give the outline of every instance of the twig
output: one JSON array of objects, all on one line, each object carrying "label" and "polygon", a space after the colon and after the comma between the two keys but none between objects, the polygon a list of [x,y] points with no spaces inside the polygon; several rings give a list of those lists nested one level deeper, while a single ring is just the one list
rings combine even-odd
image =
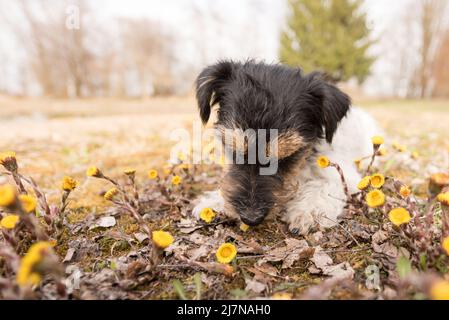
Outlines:
[{"label": "twig", "polygon": [[336,221],[325,216],[323,217],[333,222],[337,225],[344,231],[348,234],[357,245],[361,245],[360,244],[352,234],[347,230],[339,223]]},{"label": "twig", "polygon": [[348,202],[349,201],[351,200],[351,195],[350,195],[348,186],[345,179],[344,174],[340,166],[339,165],[335,163],[331,163],[331,167],[332,166],[336,169],[340,176],[344,191],[345,194]]}]

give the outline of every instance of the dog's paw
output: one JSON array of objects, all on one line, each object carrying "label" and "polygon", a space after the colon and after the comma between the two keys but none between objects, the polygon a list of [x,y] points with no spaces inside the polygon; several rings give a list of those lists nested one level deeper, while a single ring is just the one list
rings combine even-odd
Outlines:
[{"label": "dog's paw", "polygon": [[192,214],[195,218],[200,219],[200,215],[202,210],[205,208],[210,208],[214,210],[216,212],[224,212],[224,200],[219,191],[217,190],[215,191],[205,192],[204,195],[197,199],[196,203],[193,209],[192,210]]},{"label": "dog's paw", "polygon": [[288,218],[287,217],[288,227],[290,232],[295,235],[307,235],[310,231],[316,224],[316,223],[312,215],[307,213],[297,212],[299,213],[294,214],[290,214]]}]

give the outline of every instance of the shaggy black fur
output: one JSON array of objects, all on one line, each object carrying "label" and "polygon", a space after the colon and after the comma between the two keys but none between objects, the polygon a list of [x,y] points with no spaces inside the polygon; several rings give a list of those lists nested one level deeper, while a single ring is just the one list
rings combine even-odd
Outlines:
[{"label": "shaggy black fur", "polygon": [[[219,104],[217,125],[227,128],[254,129],[278,129],[280,134],[286,131],[297,131],[308,147],[312,147],[318,141],[325,138],[330,144],[340,120],[347,114],[350,103],[349,97],[334,86],[326,82],[319,73],[304,74],[301,70],[279,65],[272,65],[250,61],[243,63],[228,61],[223,61],[203,69],[197,80],[197,97],[201,119],[205,124],[209,120],[212,106]],[[280,160],[278,173],[273,176],[262,176],[258,174],[258,165],[233,165],[227,175],[227,179],[233,186],[232,191],[225,193],[225,200],[230,203],[246,224],[255,225],[261,222],[277,202],[274,195],[282,186],[285,177],[302,156],[304,147],[288,157]]]}]

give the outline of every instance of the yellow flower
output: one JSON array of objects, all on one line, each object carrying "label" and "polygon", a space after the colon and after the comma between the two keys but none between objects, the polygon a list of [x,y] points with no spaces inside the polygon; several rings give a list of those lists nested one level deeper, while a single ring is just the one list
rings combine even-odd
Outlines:
[{"label": "yellow flower", "polygon": [[393,148],[397,150],[399,152],[405,152],[407,149],[408,148],[404,145],[400,144],[396,142],[392,144]]},{"label": "yellow flower", "polygon": [[16,155],[15,153],[11,151],[7,151],[7,152],[0,153],[0,165],[2,165],[9,171],[17,171],[18,166],[17,165]]},{"label": "yellow flower", "polygon": [[207,223],[209,223],[214,219],[216,214],[215,213],[211,208],[205,208],[201,210],[200,214],[200,218]]},{"label": "yellow flower", "polygon": [[158,177],[158,173],[157,170],[152,169],[152,171],[151,169],[148,173],[148,178],[152,180],[156,179]]},{"label": "yellow flower", "polygon": [[369,207],[373,208],[381,206],[385,203],[385,197],[384,193],[380,190],[376,190],[378,189],[371,191],[366,195],[366,201]]},{"label": "yellow flower", "polygon": [[185,163],[178,165],[178,168],[182,170],[188,170],[189,168],[189,164]]},{"label": "yellow flower", "polygon": [[70,191],[74,190],[77,186],[78,182],[71,177],[67,176],[66,175],[63,179],[62,185],[62,189],[65,191]]},{"label": "yellow flower", "polygon": [[360,170],[362,169],[362,159],[356,159],[355,158],[354,163],[359,171]]},{"label": "yellow flower", "polygon": [[21,286],[36,285],[41,281],[42,277],[38,270],[38,266],[42,261],[45,256],[45,253],[52,249],[52,245],[50,242],[43,241],[35,243],[31,246],[25,256],[21,259],[19,268],[17,273],[16,278],[17,283]]},{"label": "yellow flower", "polygon": [[8,215],[4,217],[3,217],[0,222],[1,227],[5,228],[6,229],[11,229],[15,228],[15,227],[19,221],[19,216],[17,215]]},{"label": "yellow flower", "polygon": [[182,178],[180,176],[176,175],[172,177],[171,183],[176,186],[180,184],[182,182]]},{"label": "yellow flower", "polygon": [[393,209],[389,213],[389,219],[394,225],[399,226],[402,224],[408,223],[411,219],[410,213],[405,209],[401,207]]},{"label": "yellow flower", "polygon": [[430,289],[430,298],[434,300],[449,300],[449,281],[443,280],[439,280],[433,284]]},{"label": "yellow flower", "polygon": [[249,225],[247,225],[243,223],[241,223],[239,228],[240,228],[241,231],[245,232],[249,230]]},{"label": "yellow flower", "polygon": [[186,159],[186,155],[182,152],[178,152],[177,154],[177,158],[182,161],[185,161]]},{"label": "yellow flower", "polygon": [[112,201],[114,197],[118,194],[118,189],[116,188],[112,188],[108,190],[104,195],[104,199],[110,201]]},{"label": "yellow flower", "polygon": [[292,299],[292,295],[289,293],[278,293],[280,292],[273,294],[271,297],[271,299],[276,300],[290,300]]},{"label": "yellow flower", "polygon": [[93,166],[93,167],[88,168],[86,172],[86,175],[90,177],[101,177],[101,172],[97,167]]},{"label": "yellow flower", "polygon": [[415,151],[411,153],[411,157],[414,159],[418,159],[420,155],[419,152]]},{"label": "yellow flower", "polygon": [[35,211],[37,205],[37,201],[35,197],[29,195],[25,195],[23,194],[18,196],[19,200],[24,211],[28,213]]},{"label": "yellow flower", "polygon": [[329,166],[330,164],[330,163],[329,159],[325,156],[321,156],[317,158],[317,165],[321,168],[325,168]]},{"label": "yellow flower", "polygon": [[162,231],[153,231],[152,234],[152,239],[154,244],[158,247],[162,249],[164,249],[171,245],[174,241],[174,239],[172,235],[168,232]]},{"label": "yellow flower", "polygon": [[402,185],[399,192],[402,197],[405,198],[409,197],[411,193],[411,191],[410,187],[406,185]]},{"label": "yellow flower", "polygon": [[358,183],[357,188],[360,190],[364,190],[370,185],[370,181],[371,177],[370,176],[366,176]]},{"label": "yellow flower", "polygon": [[8,151],[0,153],[0,164],[2,164],[3,166],[3,163],[7,160],[5,159],[12,158],[16,158],[16,153],[12,151]]},{"label": "yellow flower", "polygon": [[164,174],[168,175],[169,174],[172,172],[173,166],[170,164],[166,164],[165,166],[164,164],[163,170]]},{"label": "yellow flower", "polygon": [[5,207],[12,206],[15,202],[16,196],[16,192],[15,188],[10,185],[2,185],[4,186],[0,186],[0,206]]},{"label": "yellow flower", "polygon": [[236,256],[237,252],[237,248],[231,243],[223,243],[218,249],[216,253],[216,257],[218,261],[218,262],[226,264],[231,262]]},{"label": "yellow flower", "polygon": [[377,174],[373,174],[370,179],[371,183],[371,185],[375,188],[379,189],[380,188],[384,185],[385,181],[385,177],[381,174],[379,173],[375,173]]},{"label": "yellow flower", "polygon": [[57,245],[57,241],[58,240],[52,239],[48,241],[51,247],[55,247]]},{"label": "yellow flower", "polygon": [[134,175],[135,175],[136,171],[137,170],[132,168],[128,168],[124,170],[124,173],[129,176]]},{"label": "yellow flower", "polygon": [[374,146],[378,146],[377,147],[383,144],[384,142],[384,138],[380,136],[373,136],[371,139]]},{"label": "yellow flower", "polygon": [[376,154],[378,155],[376,156],[385,156],[387,154],[387,150],[384,148],[382,148],[378,150]]},{"label": "yellow flower", "polygon": [[440,186],[444,186],[449,184],[449,175],[445,173],[436,173],[431,175],[430,180],[431,183]]},{"label": "yellow flower", "polygon": [[438,201],[444,205],[449,206],[449,192],[446,192],[438,194],[437,199]]},{"label": "yellow flower", "polygon": [[220,158],[219,163],[220,166],[223,167],[226,165],[226,158],[223,154]]},{"label": "yellow flower", "polygon": [[449,236],[446,237],[446,239],[445,237],[441,243],[441,246],[449,257]]}]

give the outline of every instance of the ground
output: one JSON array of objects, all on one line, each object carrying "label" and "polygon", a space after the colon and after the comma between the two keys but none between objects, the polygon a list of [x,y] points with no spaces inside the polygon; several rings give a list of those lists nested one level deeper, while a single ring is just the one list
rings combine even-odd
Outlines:
[{"label": "ground", "polygon": [[[85,277],[84,290],[73,289],[72,298],[129,298],[133,299],[270,297],[275,296],[292,298],[326,296],[337,299],[368,297],[377,291],[365,289],[366,268],[371,265],[381,266],[380,278],[384,279],[389,271],[381,256],[387,254],[396,258],[402,246],[373,250],[374,236],[380,229],[366,221],[366,217],[357,217],[330,231],[316,232],[305,238],[289,234],[285,225],[278,221],[270,221],[243,233],[238,225],[220,218],[210,225],[203,224],[197,225],[190,217],[191,201],[204,190],[212,190],[219,184],[220,166],[201,166],[178,173],[184,178],[182,186],[161,202],[163,196],[147,177],[148,170],[156,169],[163,178],[163,167],[169,158],[169,151],[174,142],[170,140],[170,132],[181,127],[191,130],[193,121],[199,121],[194,98],[189,96],[136,100],[90,99],[74,101],[0,97],[0,150],[15,150],[22,175],[33,177],[47,196],[50,203],[58,203],[61,196],[60,185],[63,177],[68,174],[80,182],[73,193],[66,213],[67,225],[54,248],[61,260],[66,258],[65,266],[76,265]],[[390,146],[395,142],[406,145],[407,151],[395,156],[389,147],[386,160],[380,162],[379,171],[410,185],[419,198],[426,196],[428,176],[448,168],[449,101],[361,100],[355,102],[376,118],[384,130],[383,135]],[[102,179],[86,178],[86,168],[96,166],[106,174],[122,183],[125,179],[122,171],[130,167],[136,169],[136,177],[144,203],[141,212],[151,230],[162,229],[171,232],[175,238],[175,244],[166,250],[154,271],[146,271],[141,258],[149,247],[148,240],[136,241],[136,235],[142,234],[139,224],[131,217],[116,211],[102,196],[111,185]],[[232,275],[223,274],[223,270],[214,270],[214,265],[192,265],[191,260],[209,264],[215,261],[215,251],[220,243],[230,240],[238,244],[239,251]],[[312,286],[345,272],[353,273],[351,284],[342,284],[340,289],[327,294],[325,285],[311,291]],[[92,228],[103,216],[115,216],[116,222],[112,226]],[[95,291],[88,286],[97,280],[106,285]],[[67,253],[71,248],[77,253],[69,260]],[[6,176],[0,176],[0,185],[8,181]],[[393,287],[386,281],[382,283],[383,289]],[[171,183],[168,177],[158,183]],[[412,152],[418,152],[420,156],[412,157]],[[397,297],[399,291],[391,289]]]}]

